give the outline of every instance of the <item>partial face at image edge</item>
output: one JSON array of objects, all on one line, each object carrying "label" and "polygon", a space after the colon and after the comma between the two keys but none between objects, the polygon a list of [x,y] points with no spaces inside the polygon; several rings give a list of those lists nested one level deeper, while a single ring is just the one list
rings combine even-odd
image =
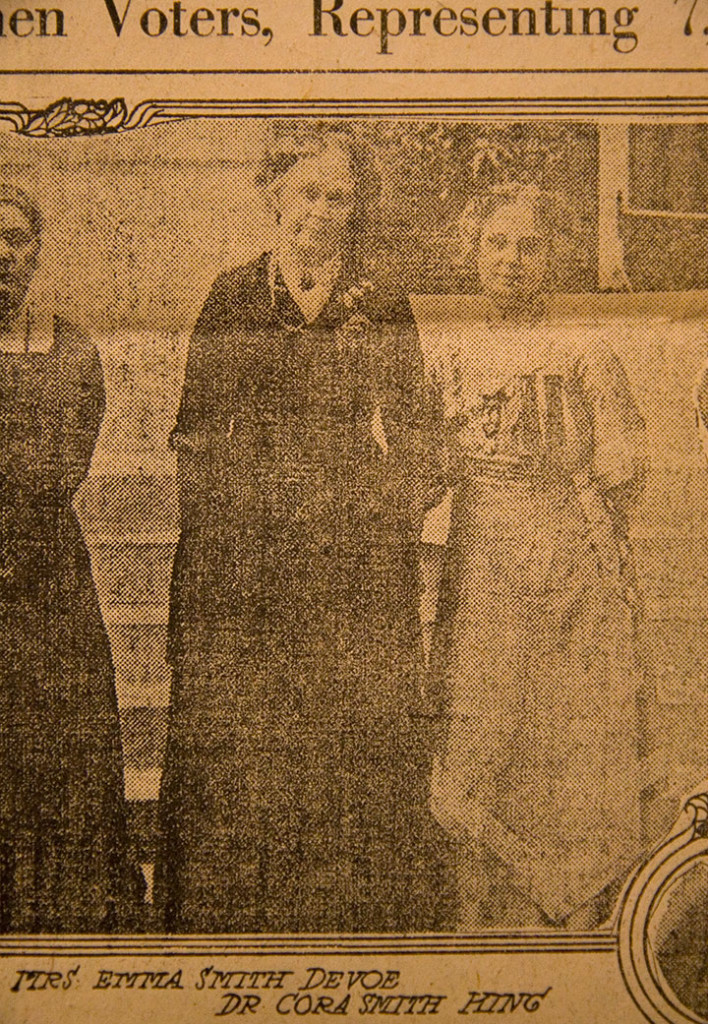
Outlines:
[{"label": "partial face at image edge", "polygon": [[0,201],[0,323],[12,320],[22,306],[36,269],[41,242],[39,234],[33,227],[28,217],[19,206],[7,201]]}]

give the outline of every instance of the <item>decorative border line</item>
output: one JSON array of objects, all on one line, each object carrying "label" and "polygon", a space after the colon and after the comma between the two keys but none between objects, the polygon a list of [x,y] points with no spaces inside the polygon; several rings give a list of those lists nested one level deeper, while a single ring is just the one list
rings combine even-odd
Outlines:
[{"label": "decorative border line", "polygon": [[34,75],[88,75],[92,76],[131,75],[142,77],[150,75],[173,76],[189,75],[228,76],[280,76],[399,75],[470,75],[572,75],[675,74],[708,74],[708,67],[620,68],[481,68],[423,68],[419,67],[399,68],[337,68],[278,68],[274,69],[254,68],[123,68],[82,69],[78,68],[60,69],[14,69],[0,70],[1,76]]},{"label": "decorative border line", "polygon": [[620,970],[626,986],[637,1006],[648,1019],[656,1024],[701,1024],[701,1018],[688,1008],[683,1006],[673,992],[664,990],[652,967],[652,958],[648,943],[648,928],[651,918],[663,896],[677,878],[691,867],[692,863],[708,858],[708,793],[691,797],[685,809],[693,818],[685,829],[665,842],[634,878],[624,894],[618,933],[619,942],[618,946]]},{"label": "decorative border line", "polygon": [[708,117],[708,96],[694,97],[666,97],[629,100],[623,97],[536,98],[520,100],[502,99],[438,99],[432,98],[401,100],[373,99],[348,100],[340,99],[303,100],[271,99],[239,100],[146,100],[129,110],[124,99],[103,100],[62,98],[42,109],[30,109],[18,103],[0,103],[0,121],[10,122],[18,134],[36,138],[105,135],[172,121],[196,117],[224,118],[321,117],[398,118],[452,120],[470,118],[490,120],[512,120],[532,117],[557,120],[610,116],[624,120],[639,117],[683,118]]},{"label": "decorative border line", "polygon": [[[678,1004],[674,994],[663,992],[650,966],[646,940],[648,923],[659,899],[679,872],[697,857],[708,856],[708,794],[688,801],[695,814],[691,825],[677,837],[670,839],[628,882],[620,902],[619,923],[608,930],[589,933],[523,932],[492,932],[475,935],[329,935],[107,936],[0,936],[0,957],[151,956],[163,958],[188,957],[316,955],[320,957],[351,955],[491,954],[566,953],[608,953],[618,957],[622,977],[639,1010],[654,1024],[683,1024],[699,1020]],[[492,120],[529,118],[547,119],[617,117],[708,117],[708,96],[690,97],[668,96],[640,99],[584,97],[542,98],[519,100],[476,99],[354,100],[146,100],[129,110],[124,99],[103,100],[63,98],[37,111],[15,103],[0,103],[0,121],[9,122],[18,134],[31,138],[76,137],[113,134],[156,124],[198,117],[342,117],[434,119],[457,120],[474,117]],[[101,72],[68,72],[94,75]]]},{"label": "decorative border line", "polygon": [[409,936],[353,935],[241,935],[189,936],[157,935],[124,937],[74,936],[41,937],[33,936],[3,936],[0,940],[0,959],[21,955],[38,957],[128,955],[171,957],[228,956],[238,955],[269,956],[298,955],[336,956],[347,954],[378,956],[391,954],[400,955],[440,954],[451,955],[529,953],[617,953],[619,936],[614,932],[556,934],[552,931],[532,933],[517,932],[498,932],[467,936],[443,934]]}]

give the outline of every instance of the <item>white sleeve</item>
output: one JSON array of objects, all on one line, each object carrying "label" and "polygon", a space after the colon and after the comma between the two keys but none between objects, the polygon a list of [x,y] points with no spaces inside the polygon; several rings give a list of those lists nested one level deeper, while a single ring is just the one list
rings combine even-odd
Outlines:
[{"label": "white sleeve", "polygon": [[425,514],[421,538],[422,543],[427,544],[445,546],[449,537],[453,492],[449,487],[440,503]]}]

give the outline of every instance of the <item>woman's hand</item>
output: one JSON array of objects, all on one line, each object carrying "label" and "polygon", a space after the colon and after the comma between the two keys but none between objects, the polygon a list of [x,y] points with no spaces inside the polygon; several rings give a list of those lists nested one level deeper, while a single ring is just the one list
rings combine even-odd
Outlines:
[{"label": "woman's hand", "polygon": [[597,557],[598,569],[600,576],[619,585],[622,577],[622,565],[621,550],[613,523],[608,516],[606,520],[590,523],[590,542]]},{"label": "woman's hand", "polygon": [[587,481],[582,481],[579,485],[576,480],[576,492],[589,528],[589,540],[597,558],[598,570],[600,577],[620,587],[622,586],[622,569],[623,563],[621,539],[618,535],[613,519],[597,489]]},{"label": "woman's hand", "polygon": [[192,431],[188,433],[176,430],[170,435],[169,444],[170,448],[177,452],[195,453],[208,450],[213,445],[214,434],[206,431]]}]

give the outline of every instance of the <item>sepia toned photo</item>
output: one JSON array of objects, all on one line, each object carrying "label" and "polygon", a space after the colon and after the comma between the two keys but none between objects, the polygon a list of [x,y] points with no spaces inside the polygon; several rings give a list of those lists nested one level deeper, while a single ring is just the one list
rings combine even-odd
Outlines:
[{"label": "sepia toned photo", "polygon": [[[184,116],[126,132],[112,129],[100,131],[19,130],[10,113],[0,135],[0,703],[0,931],[15,952],[47,938],[189,944],[195,937],[259,937],[276,943],[372,939],[451,951],[477,941],[617,950],[630,994],[650,1020],[708,1020],[706,821],[708,817],[708,600],[704,565],[708,517],[708,123],[446,118]],[[386,991],[385,978],[346,1013],[463,1015],[510,1011],[471,983],[445,1005]],[[291,1004],[240,1003],[227,983],[223,1013],[331,1014],[344,997],[313,974]],[[524,992],[541,1021],[546,993]]]}]

